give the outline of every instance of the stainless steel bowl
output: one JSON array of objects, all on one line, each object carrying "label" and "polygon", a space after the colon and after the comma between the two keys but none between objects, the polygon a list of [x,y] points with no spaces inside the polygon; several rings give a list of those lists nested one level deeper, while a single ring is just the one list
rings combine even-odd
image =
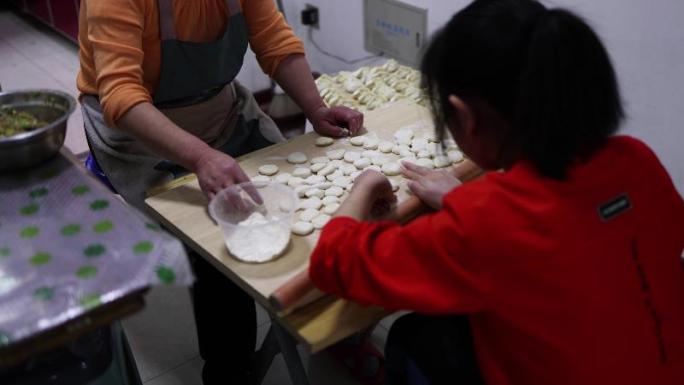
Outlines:
[{"label": "stainless steel bowl", "polygon": [[7,137],[0,138],[0,171],[12,171],[30,167],[43,162],[57,153],[63,145],[66,132],[67,119],[74,110],[77,103],[72,96],[59,91],[40,89],[34,90],[20,90],[0,92],[0,106],[8,106],[19,111],[25,111],[44,121],[49,122],[45,126],[30,131]]}]

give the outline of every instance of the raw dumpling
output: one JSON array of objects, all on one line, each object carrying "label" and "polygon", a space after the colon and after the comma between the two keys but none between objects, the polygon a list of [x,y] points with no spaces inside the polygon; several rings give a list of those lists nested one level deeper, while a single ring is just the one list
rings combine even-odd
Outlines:
[{"label": "raw dumpling", "polygon": [[305,153],[299,152],[295,152],[288,155],[287,160],[289,163],[294,164],[301,164],[307,162],[308,158]]}]

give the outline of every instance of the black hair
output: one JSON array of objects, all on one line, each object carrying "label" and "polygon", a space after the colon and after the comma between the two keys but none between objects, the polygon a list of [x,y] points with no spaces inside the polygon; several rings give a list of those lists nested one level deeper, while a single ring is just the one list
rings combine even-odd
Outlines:
[{"label": "black hair", "polygon": [[448,24],[435,35],[423,57],[421,69],[435,119],[437,133],[440,138],[444,136],[446,125],[453,117],[453,110],[448,100],[449,95],[456,95],[467,102],[483,102],[496,111],[507,124],[503,132],[497,133],[501,139],[500,150],[497,156],[503,168],[520,159],[530,160],[543,176],[562,180],[573,162],[589,156],[617,131],[624,116],[616,76],[607,51],[594,31],[580,18],[569,11],[558,9],[550,10],[535,0],[475,0],[452,18]]}]

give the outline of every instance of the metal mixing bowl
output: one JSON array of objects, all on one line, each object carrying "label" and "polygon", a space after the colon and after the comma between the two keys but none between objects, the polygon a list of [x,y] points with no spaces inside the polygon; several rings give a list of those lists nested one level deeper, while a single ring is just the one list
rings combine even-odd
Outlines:
[{"label": "metal mixing bowl", "polygon": [[40,128],[8,137],[0,137],[0,172],[17,170],[34,166],[55,155],[63,145],[66,132],[67,119],[74,110],[77,103],[72,96],[59,91],[40,89],[33,90],[20,90],[0,92],[0,106],[8,106],[19,111],[25,111],[48,124]]}]

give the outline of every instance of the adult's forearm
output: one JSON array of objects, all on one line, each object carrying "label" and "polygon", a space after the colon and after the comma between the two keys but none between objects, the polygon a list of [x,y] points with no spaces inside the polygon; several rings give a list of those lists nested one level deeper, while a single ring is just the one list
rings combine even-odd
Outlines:
[{"label": "adult's forearm", "polygon": [[117,122],[118,128],[136,138],[151,151],[163,158],[178,164],[194,172],[200,157],[211,148],[200,139],[182,129],[175,124],[150,103],[139,103],[122,116]]},{"label": "adult's forearm", "polygon": [[313,113],[319,108],[325,106],[316,87],[309,65],[304,55],[300,54],[293,54],[284,59],[279,65],[274,78],[283,89],[295,102],[303,111],[307,117],[311,117]]}]

